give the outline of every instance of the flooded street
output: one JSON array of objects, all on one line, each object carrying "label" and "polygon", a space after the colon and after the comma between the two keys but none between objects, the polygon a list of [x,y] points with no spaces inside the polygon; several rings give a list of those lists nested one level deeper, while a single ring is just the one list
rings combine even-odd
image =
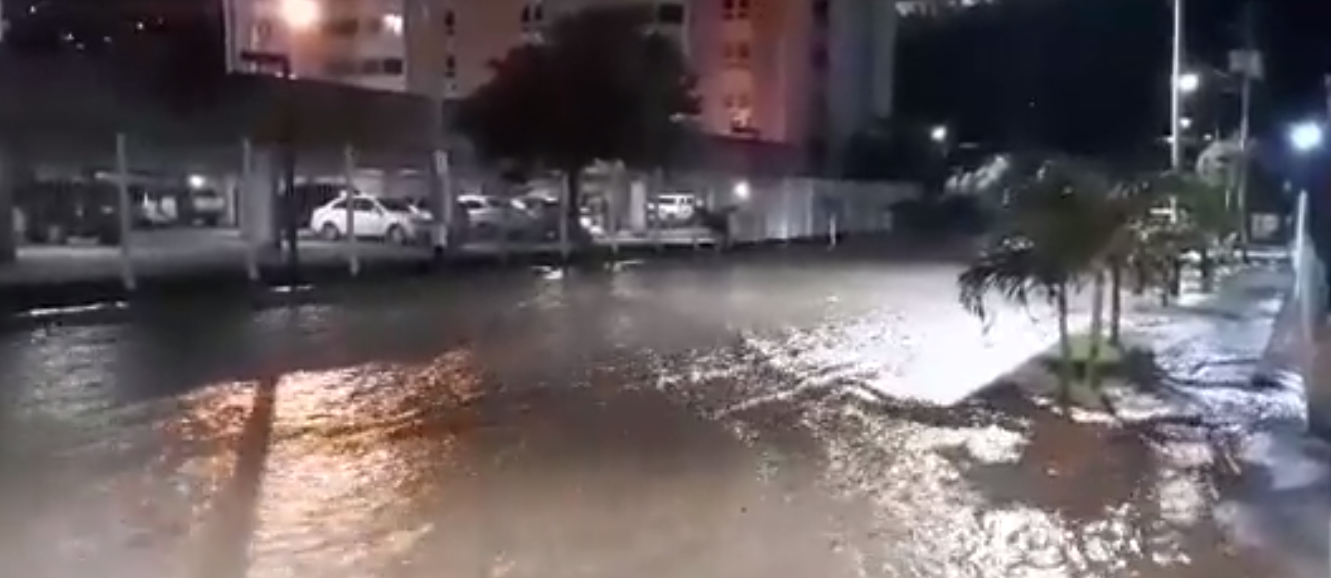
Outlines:
[{"label": "flooded street", "polygon": [[454,282],[404,281],[340,292],[328,300],[259,311],[199,300],[104,319],[8,329],[0,338],[0,552],[9,576],[68,578],[96,573],[107,578],[560,577],[1138,577],[1275,578],[1224,548],[1210,517],[1214,497],[1201,461],[1179,452],[1160,452],[1129,429],[1067,423],[998,390],[948,408],[1054,342],[1054,326],[1037,312],[1005,311],[987,332],[956,304],[955,264],[857,256],[791,256],[621,266],[616,271],[489,275]]}]

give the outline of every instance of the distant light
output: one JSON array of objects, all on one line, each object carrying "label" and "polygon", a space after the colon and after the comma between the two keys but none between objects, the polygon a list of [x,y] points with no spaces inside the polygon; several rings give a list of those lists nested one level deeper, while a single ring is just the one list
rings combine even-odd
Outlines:
[{"label": "distant light", "polygon": [[404,22],[403,17],[399,14],[393,13],[383,14],[382,20],[384,28],[394,35],[402,35],[404,28]]},{"label": "distant light", "polygon": [[1183,117],[1179,120],[1181,129],[1190,129],[1193,125],[1193,119],[1189,117]]},{"label": "distant light", "polygon": [[322,20],[323,14],[322,8],[317,0],[282,0],[279,9],[279,15],[285,25],[294,30],[301,31],[311,29]]},{"label": "distant light", "polygon": [[1290,129],[1288,137],[1291,145],[1297,152],[1303,153],[1321,147],[1324,137],[1322,126],[1316,122],[1306,121],[1295,125]]},{"label": "distant light", "polygon": [[1190,94],[1197,91],[1200,87],[1201,83],[1201,78],[1199,74],[1190,72],[1183,74],[1178,78],[1177,87],[1180,92],[1186,94]]},{"label": "distant light", "polygon": [[745,180],[742,180],[735,183],[733,187],[733,193],[736,198],[741,201],[747,201],[751,195],[751,188],[749,182]]},{"label": "distant light", "polygon": [[193,174],[188,176],[188,186],[192,189],[202,189],[206,184],[206,178],[201,175]]},{"label": "distant light", "polygon": [[946,141],[948,137],[948,128],[944,125],[935,125],[930,132],[930,138],[935,142],[941,143]]}]

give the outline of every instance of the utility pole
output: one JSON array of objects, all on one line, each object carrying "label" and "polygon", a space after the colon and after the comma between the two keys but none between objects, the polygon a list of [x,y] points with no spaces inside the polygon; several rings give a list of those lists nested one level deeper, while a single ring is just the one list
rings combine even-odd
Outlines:
[{"label": "utility pole", "polygon": [[1240,118],[1237,196],[1237,211],[1240,221],[1238,230],[1241,244],[1246,256],[1246,248],[1250,241],[1250,219],[1248,211],[1250,161],[1249,154],[1253,84],[1255,79],[1261,72],[1261,59],[1256,47],[1255,22],[1255,3],[1251,0],[1245,0],[1241,17],[1242,54],[1232,66],[1241,74],[1241,114]]},{"label": "utility pole", "polygon": [[1173,27],[1172,40],[1170,90],[1170,106],[1171,134],[1170,151],[1171,169],[1177,171],[1183,168],[1182,124],[1182,98],[1181,81],[1183,74],[1184,46],[1184,0],[1171,0],[1173,5]]}]

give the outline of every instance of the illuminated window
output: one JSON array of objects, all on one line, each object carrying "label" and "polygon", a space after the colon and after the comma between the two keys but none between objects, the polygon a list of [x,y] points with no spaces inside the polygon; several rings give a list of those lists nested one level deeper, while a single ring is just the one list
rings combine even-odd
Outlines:
[{"label": "illuminated window", "polygon": [[401,35],[404,30],[404,21],[402,15],[394,13],[383,14],[381,19],[383,29],[394,35]]}]

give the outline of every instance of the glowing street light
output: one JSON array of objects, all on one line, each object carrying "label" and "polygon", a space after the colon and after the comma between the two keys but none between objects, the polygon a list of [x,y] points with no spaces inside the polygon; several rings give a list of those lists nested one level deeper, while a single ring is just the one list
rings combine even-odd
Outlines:
[{"label": "glowing street light", "polygon": [[1191,94],[1196,92],[1201,87],[1201,78],[1199,74],[1194,72],[1188,72],[1179,76],[1177,84],[1177,90],[1183,94]]},{"label": "glowing street light", "polygon": [[304,31],[310,29],[319,24],[323,17],[323,10],[317,0],[280,0],[278,7],[278,16],[285,26],[294,31]]},{"label": "glowing street light", "polygon": [[930,136],[931,140],[937,143],[945,143],[948,137],[948,128],[944,125],[936,125],[931,129]]},{"label": "glowing street light", "polygon": [[733,193],[736,199],[740,201],[747,201],[751,195],[751,189],[748,181],[737,181],[733,187]]},{"label": "glowing street light", "polygon": [[1289,142],[1296,152],[1301,153],[1306,153],[1318,148],[1322,145],[1324,138],[1324,131],[1319,123],[1309,121],[1305,121],[1295,125],[1290,128],[1288,135]]}]

